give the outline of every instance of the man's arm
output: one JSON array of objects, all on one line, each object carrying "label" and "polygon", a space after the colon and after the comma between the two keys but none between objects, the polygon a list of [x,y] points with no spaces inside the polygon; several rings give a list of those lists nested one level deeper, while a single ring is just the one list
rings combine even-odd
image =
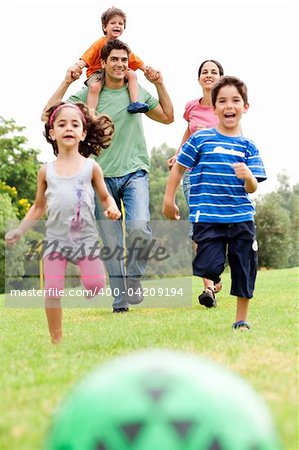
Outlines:
[{"label": "man's arm", "polygon": [[176,220],[180,219],[179,209],[175,202],[175,194],[182,178],[187,168],[183,166],[176,162],[175,162],[170,173],[167,184],[165,192],[163,204],[163,208],[162,212],[168,219]]},{"label": "man's arm", "polygon": [[155,85],[157,91],[159,103],[156,107],[146,113],[146,114],[150,119],[166,124],[171,124],[174,120],[174,115],[172,102],[164,85],[162,76],[160,72],[157,72],[158,78],[149,76],[151,74],[147,74],[147,70],[145,68],[145,75],[147,79]]},{"label": "man's arm", "polygon": [[[67,71],[66,75],[64,79],[52,96],[51,96],[43,110],[41,118],[42,122],[46,122],[47,118],[47,117],[46,113],[48,109],[56,103],[62,100],[63,97],[69,87],[75,80],[73,73],[70,66]],[[81,72],[82,74],[82,69]]]}]

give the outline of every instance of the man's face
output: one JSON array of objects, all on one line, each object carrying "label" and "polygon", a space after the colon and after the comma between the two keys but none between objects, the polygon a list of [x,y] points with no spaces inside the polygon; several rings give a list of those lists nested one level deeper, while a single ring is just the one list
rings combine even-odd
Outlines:
[{"label": "man's face", "polygon": [[124,79],[127,73],[128,65],[128,56],[126,50],[121,50],[113,49],[108,57],[106,62],[102,61],[102,66],[105,71],[105,77],[114,81],[119,81]]}]

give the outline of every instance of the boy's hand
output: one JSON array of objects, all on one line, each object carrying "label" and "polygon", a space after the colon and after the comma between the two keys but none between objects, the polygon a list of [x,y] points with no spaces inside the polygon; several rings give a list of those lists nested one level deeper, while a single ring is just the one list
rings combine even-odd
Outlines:
[{"label": "boy's hand", "polygon": [[144,72],[144,74],[148,81],[154,83],[160,79],[160,77],[162,81],[162,78],[160,72],[154,69],[150,66],[146,66]]},{"label": "boy's hand", "polygon": [[82,69],[80,65],[77,63],[76,63],[71,66],[70,66],[68,70],[71,72],[71,76],[73,80],[75,80],[79,79],[82,73]]},{"label": "boy's hand", "polygon": [[163,215],[169,219],[174,220],[178,220],[180,219],[179,210],[178,206],[173,202],[173,203],[164,200],[163,207],[162,211]]},{"label": "boy's hand", "polygon": [[253,193],[256,191],[258,183],[256,179],[251,171],[245,163],[234,163],[233,166],[237,178],[244,180],[244,187],[247,193]]},{"label": "boy's hand", "polygon": [[233,166],[235,173],[235,174],[239,179],[248,180],[252,178],[253,177],[252,173],[248,167],[245,163],[234,163]]},{"label": "boy's hand", "polygon": [[117,207],[118,206],[109,206],[104,212],[105,217],[111,220],[116,220],[120,219],[121,215],[121,213]]},{"label": "boy's hand", "polygon": [[17,228],[6,233],[5,238],[5,245],[10,246],[14,245],[17,241],[19,241],[22,235],[18,230]]}]

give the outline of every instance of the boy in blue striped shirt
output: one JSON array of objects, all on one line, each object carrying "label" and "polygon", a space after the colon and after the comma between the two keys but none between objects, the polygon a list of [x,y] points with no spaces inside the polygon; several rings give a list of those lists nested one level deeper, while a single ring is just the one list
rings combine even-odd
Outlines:
[{"label": "boy in blue striped shirt", "polygon": [[218,127],[196,131],[184,144],[170,173],[164,197],[163,212],[168,219],[179,219],[179,211],[175,201],[175,193],[186,169],[191,168],[189,207],[189,219],[193,224],[193,239],[197,246],[197,253],[193,261],[193,274],[206,279],[203,293],[198,296],[199,303],[209,308],[216,306],[215,284],[219,283],[221,273],[223,272],[227,254],[231,272],[231,295],[237,296],[237,305],[234,329],[246,330],[250,328],[247,320],[249,301],[253,296],[257,267],[257,244],[255,235],[254,208],[248,194],[255,192],[259,182],[266,180],[265,169],[257,148],[252,141],[240,135],[240,120],[249,107],[246,85],[236,77],[224,76],[212,88],[212,103],[219,120]]}]

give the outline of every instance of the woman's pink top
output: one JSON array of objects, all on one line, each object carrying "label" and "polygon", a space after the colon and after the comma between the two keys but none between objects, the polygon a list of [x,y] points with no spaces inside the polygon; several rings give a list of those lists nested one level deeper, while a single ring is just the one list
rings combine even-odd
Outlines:
[{"label": "woman's pink top", "polygon": [[213,107],[207,106],[202,106],[199,99],[195,99],[188,102],[185,107],[185,111],[183,117],[187,122],[188,120],[190,133],[192,134],[197,130],[197,126],[200,124],[204,125],[207,128],[215,127],[218,123],[218,119],[214,111]]}]

